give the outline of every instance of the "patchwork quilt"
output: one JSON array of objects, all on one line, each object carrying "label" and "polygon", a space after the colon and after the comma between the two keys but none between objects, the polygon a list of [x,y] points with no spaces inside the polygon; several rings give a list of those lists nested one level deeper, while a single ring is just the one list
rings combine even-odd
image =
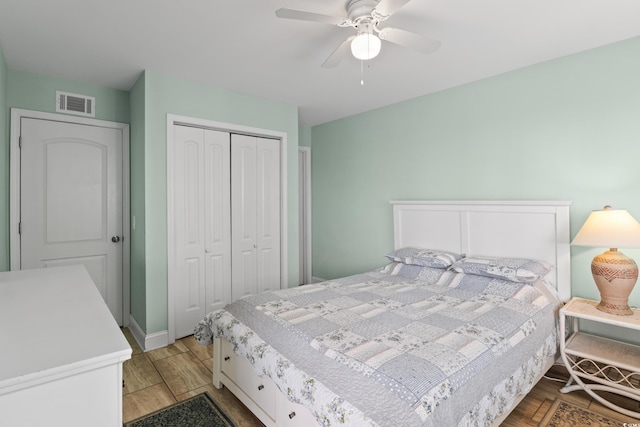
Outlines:
[{"label": "patchwork quilt", "polygon": [[380,270],[325,282],[248,296],[207,315],[195,328],[195,338],[203,345],[209,344],[214,336],[229,340],[237,354],[248,359],[259,375],[270,377],[287,398],[308,407],[322,426],[427,426],[488,425],[508,409],[518,394],[528,392],[543,367],[544,359],[556,353],[556,312],[558,303],[543,282],[523,283],[429,267],[412,266],[394,262]]}]

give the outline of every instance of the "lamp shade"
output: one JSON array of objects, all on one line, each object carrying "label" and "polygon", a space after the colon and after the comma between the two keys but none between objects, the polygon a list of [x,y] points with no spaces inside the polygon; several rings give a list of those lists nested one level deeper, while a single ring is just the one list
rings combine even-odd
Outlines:
[{"label": "lamp shade", "polygon": [[381,47],[381,40],[376,35],[367,32],[363,32],[353,39],[351,43],[351,51],[355,58],[362,60],[368,60],[374,58],[379,54]]},{"label": "lamp shade", "polygon": [[606,207],[602,210],[592,211],[580,230],[572,241],[572,245],[582,246],[617,248],[640,248],[640,224],[625,210],[617,210]]}]

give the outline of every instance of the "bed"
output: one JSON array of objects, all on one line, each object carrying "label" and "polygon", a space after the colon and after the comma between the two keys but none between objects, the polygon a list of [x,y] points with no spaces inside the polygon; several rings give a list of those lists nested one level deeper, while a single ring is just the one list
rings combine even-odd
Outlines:
[{"label": "bed", "polygon": [[557,313],[562,302],[570,297],[569,202],[515,201],[428,201],[420,202],[392,202],[394,223],[394,250],[382,255],[380,269],[324,282],[248,296],[207,315],[195,328],[195,337],[202,345],[214,341],[213,382],[217,388],[226,386],[267,426],[334,426],[339,425],[386,426],[499,425],[555,361],[557,352]]}]

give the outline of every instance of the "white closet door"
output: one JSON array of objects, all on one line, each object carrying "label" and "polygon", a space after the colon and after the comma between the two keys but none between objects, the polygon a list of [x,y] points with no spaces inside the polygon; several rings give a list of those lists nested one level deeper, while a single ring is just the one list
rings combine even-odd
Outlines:
[{"label": "white closet door", "polygon": [[259,137],[233,134],[231,143],[232,247],[232,296],[234,300],[248,294],[257,293],[267,289],[280,289],[280,146],[278,141]]},{"label": "white closet door", "polygon": [[229,215],[229,133],[182,126],[174,126],[174,145],[175,166],[174,181],[175,221],[176,239],[175,243],[177,282],[174,289],[175,330],[176,338],[192,334],[195,326],[210,309],[218,308],[230,301],[230,239],[228,227]]}]

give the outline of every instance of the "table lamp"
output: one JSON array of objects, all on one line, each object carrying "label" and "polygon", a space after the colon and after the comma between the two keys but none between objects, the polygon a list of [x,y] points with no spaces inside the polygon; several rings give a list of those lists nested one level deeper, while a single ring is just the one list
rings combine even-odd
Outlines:
[{"label": "table lamp", "polygon": [[593,211],[589,216],[573,240],[571,245],[597,247],[610,247],[608,251],[594,257],[591,266],[593,276],[600,293],[601,301],[597,306],[599,310],[617,315],[629,315],[633,314],[628,304],[628,298],[638,278],[638,267],[634,261],[618,251],[618,247],[629,248],[640,248],[640,224],[625,210],[612,209],[611,206],[606,206],[601,210]]}]

